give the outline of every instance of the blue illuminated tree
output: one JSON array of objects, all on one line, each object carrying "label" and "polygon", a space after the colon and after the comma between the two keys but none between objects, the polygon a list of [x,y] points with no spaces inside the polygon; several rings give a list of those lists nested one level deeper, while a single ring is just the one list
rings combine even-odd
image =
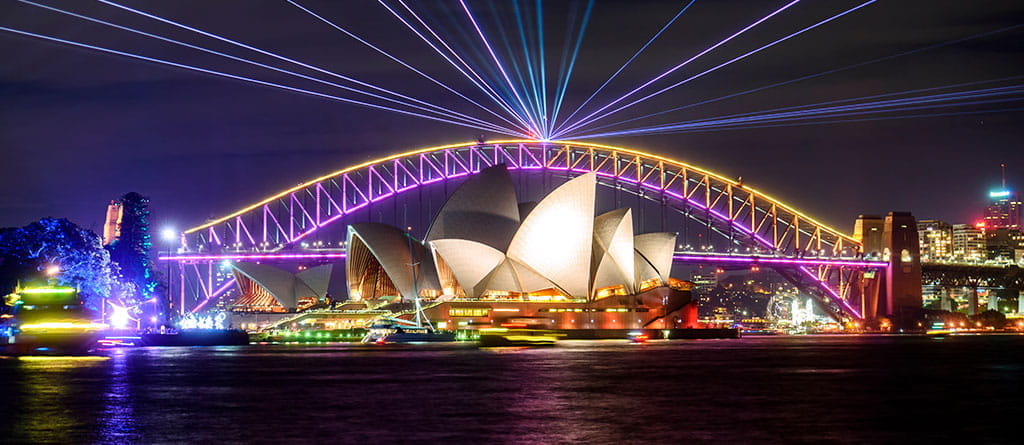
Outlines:
[{"label": "blue illuminated tree", "polygon": [[149,199],[135,192],[130,192],[121,197],[120,202],[122,206],[122,217],[120,223],[119,237],[108,246],[111,259],[119,266],[122,280],[128,291],[123,297],[126,304],[133,305],[146,300],[155,296],[158,284],[153,268],[150,252],[152,245],[149,224]]},{"label": "blue illuminated tree", "polygon": [[90,308],[98,309],[102,299],[120,290],[116,280],[118,269],[111,261],[109,254],[102,246],[100,237],[91,231],[80,228],[66,219],[45,218],[21,228],[0,229],[0,294],[10,293],[19,282],[43,281],[47,279],[44,271],[54,265],[60,270],[53,278],[57,284],[79,288],[83,299]]}]

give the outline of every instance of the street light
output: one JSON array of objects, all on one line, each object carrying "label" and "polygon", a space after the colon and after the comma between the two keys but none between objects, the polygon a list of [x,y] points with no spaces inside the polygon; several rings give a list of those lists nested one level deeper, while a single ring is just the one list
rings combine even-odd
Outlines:
[{"label": "street light", "polygon": [[[169,257],[173,250],[174,244],[179,238],[178,231],[171,227],[166,227],[161,230],[161,236],[162,240],[168,243],[167,253]],[[170,260],[165,260],[167,264],[167,273],[166,278],[167,282],[166,291],[167,302],[165,309],[169,311],[171,299],[172,291],[171,264]],[[180,310],[184,315],[184,300],[182,297]]]},{"label": "street light", "polygon": [[177,230],[168,227],[161,230],[161,236],[163,240],[168,242],[172,242],[176,240],[178,236]]}]

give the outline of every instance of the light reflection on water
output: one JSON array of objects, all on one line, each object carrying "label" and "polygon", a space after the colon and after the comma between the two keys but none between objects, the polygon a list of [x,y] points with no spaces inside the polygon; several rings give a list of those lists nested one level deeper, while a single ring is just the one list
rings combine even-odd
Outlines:
[{"label": "light reflection on water", "polygon": [[115,349],[110,352],[110,359],[106,389],[102,396],[104,408],[100,419],[99,440],[103,443],[126,443],[138,441],[134,414],[135,410],[135,404],[133,396],[133,387],[129,382],[128,351],[124,349]]},{"label": "light reflection on water", "polygon": [[947,433],[928,411],[941,406],[943,419],[966,419],[984,411],[989,418],[970,427],[973,442],[1004,442],[999,425],[1014,424],[1024,413],[1018,401],[1024,369],[1016,355],[1024,344],[1024,337],[950,337],[940,343],[924,337],[770,337],[717,341],[653,341],[639,346],[621,341],[567,341],[555,348],[476,348],[471,345],[266,345],[242,347],[143,348],[102,351],[103,357],[0,359],[0,420],[0,442],[115,443],[252,442],[384,442],[423,441],[549,443],[614,443],[703,441],[748,443],[819,442],[866,443],[941,440]]},{"label": "light reflection on water", "polygon": [[70,408],[74,401],[83,396],[88,397],[88,388],[83,388],[73,383],[76,374],[91,369],[100,369],[109,358],[105,357],[80,356],[68,357],[31,356],[5,359],[1,362],[7,365],[14,362],[17,385],[3,385],[4,398],[16,405],[7,406],[15,409],[2,417],[17,426],[21,435],[0,435],[0,437],[20,438],[30,443],[74,443],[82,441],[83,433],[91,429],[91,417],[88,412],[78,412]]}]

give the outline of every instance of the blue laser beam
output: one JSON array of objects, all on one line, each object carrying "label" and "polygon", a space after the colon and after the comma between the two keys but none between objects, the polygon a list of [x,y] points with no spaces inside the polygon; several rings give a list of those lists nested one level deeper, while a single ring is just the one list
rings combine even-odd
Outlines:
[{"label": "blue laser beam", "polygon": [[[280,84],[185,64],[98,46],[12,28],[0,26],[0,31],[5,31],[21,35],[73,46],[150,62],[232,79],[285,90],[333,100],[422,118],[470,128],[485,130],[487,129],[462,122],[376,104],[361,101]],[[521,134],[517,136],[526,136]]]},{"label": "blue laser beam", "polygon": [[[672,25],[697,1],[691,0],[638,50],[586,99],[571,113],[564,119],[563,123],[569,122],[578,113],[595,97],[639,56]],[[559,125],[555,124],[556,133],[561,129]]]},{"label": "blue laser beam", "polygon": [[[893,120],[917,118],[926,118],[998,113],[1024,111],[1024,108],[1001,108],[997,109],[990,109],[956,112],[931,113],[891,116],[885,116],[851,119],[839,119],[823,121],[805,122],[792,122],[777,124],[769,124],[742,126],[714,127],[668,131],[646,134],[676,134],[707,133],[756,129],[806,126],[877,121]],[[587,139],[601,136],[594,135],[592,136],[581,136],[576,139]]]},{"label": "blue laser beam", "polygon": [[116,3],[110,0],[96,0],[102,3],[145,17],[227,43],[284,61],[365,87],[401,98],[425,106],[439,109],[452,114],[460,114],[452,110],[424,101],[384,88],[315,66],[287,57],[249,45],[212,33],[152,14]]},{"label": "blue laser beam", "polygon": [[[1012,76],[1002,78],[954,84],[918,89],[872,95],[793,106],[776,108],[744,113],[739,113],[711,118],[699,119],[677,123],[661,124],[662,125],[672,125],[686,123],[702,122],[709,120],[748,116],[753,115],[763,115],[776,112],[805,109],[822,109],[824,106],[838,104],[905,95],[972,86],[989,83],[1002,82],[1013,80],[1024,79],[1024,76]],[[953,97],[958,95],[971,94],[982,92],[1004,91],[1010,87],[995,88],[971,90],[964,92],[943,93],[943,95],[923,96],[916,97]]]},{"label": "blue laser beam", "polygon": [[478,102],[468,97],[440,81],[376,46],[321,15],[301,5],[294,0],[285,0],[289,3],[301,10],[325,23],[395,62],[438,85],[439,86],[513,126],[517,125],[505,117],[484,106]]},{"label": "blue laser beam", "polygon": [[[608,103],[579,120],[578,123],[587,121],[594,116],[635,94],[641,90],[687,65],[708,53],[732,40],[791,7],[798,3],[801,0],[792,0],[769,14],[750,24],[715,44],[701,51],[695,55],[636,87],[625,94]],[[578,124],[573,124],[555,136],[556,138],[561,135],[565,134],[579,126]]]},{"label": "blue laser beam", "polygon": [[[830,115],[834,117],[870,113],[887,113],[941,107],[955,107],[1009,101],[1024,100],[1024,98],[1007,98],[976,101],[934,104],[938,102],[946,102],[969,99],[976,99],[1013,94],[1024,92],[1024,88],[1020,85],[1002,87],[889,100],[782,112],[769,112],[747,113],[740,115],[730,115],[679,123],[667,124],[637,129],[591,134],[579,137],[586,138],[635,134],[657,134],[697,128],[744,125],[752,122],[761,123],[779,120],[802,119],[815,119]],[[919,107],[906,107],[906,105],[917,105],[919,104],[932,104]],[[897,107],[905,106],[901,108],[879,111],[878,109]]]},{"label": "blue laser beam", "polygon": [[[1024,24],[1018,24],[957,39],[926,46],[895,54],[881,57],[792,79],[742,91],[653,113],[591,128],[591,131],[600,130],[670,113],[741,96],[820,77],[850,70],[877,63],[957,44],[1024,27]],[[975,84],[975,82],[962,85]]]},{"label": "blue laser beam", "polygon": [[467,17],[496,65],[507,85],[522,108],[521,108],[532,125],[531,129],[536,133],[540,133],[537,125],[518,91],[513,84],[506,71],[503,65],[497,56],[474,16],[468,7],[464,0],[459,0],[459,2],[465,12]]},{"label": "blue laser beam", "polygon": [[589,0],[580,26],[571,58],[569,59],[568,68],[565,73],[564,80],[561,82],[560,89],[556,96],[551,119],[552,122],[556,121],[561,108],[568,85],[572,75],[579,52],[594,4],[594,0]]},{"label": "blue laser beam", "polygon": [[451,57],[443,51],[411,23],[382,0],[377,0],[380,4],[453,67],[512,117],[522,125],[522,130],[529,131],[529,123],[508,103],[477,73],[430,27],[403,1],[399,0],[400,4],[447,50]]},{"label": "blue laser beam", "polygon": [[154,34],[84,15],[27,0],[17,0],[23,3],[84,20],[170,43],[252,65],[330,86],[420,110],[424,112],[433,113],[453,119],[458,119],[505,133],[516,131],[483,120],[460,114],[456,115],[444,113],[428,108],[422,107],[406,102],[364,91],[358,89],[283,69],[225,53]]},{"label": "blue laser beam", "polygon": [[579,127],[599,120],[657,96],[715,71],[736,62],[800,35],[824,25],[872,4],[878,0],[870,0],[854,7],[781,38],[722,63],[716,66],[671,85],[599,116],[576,124],[565,130],[567,132]]},{"label": "blue laser beam", "polygon": [[536,73],[537,64],[534,63],[534,54],[530,49],[523,15],[520,6],[520,0],[515,0],[513,3],[514,12],[525,61],[527,66],[527,71],[533,97],[532,101],[534,109],[543,127],[543,131],[546,135],[548,131],[548,126],[547,117],[542,110],[541,95],[541,90],[539,84],[538,73]]}]

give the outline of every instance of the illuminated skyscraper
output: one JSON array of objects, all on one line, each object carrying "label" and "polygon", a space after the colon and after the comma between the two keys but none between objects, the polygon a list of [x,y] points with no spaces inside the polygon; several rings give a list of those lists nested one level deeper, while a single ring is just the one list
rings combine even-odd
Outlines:
[{"label": "illuminated skyscraper", "polygon": [[920,248],[922,261],[941,261],[950,259],[953,255],[953,226],[942,221],[936,220],[922,220],[917,222]]},{"label": "illuminated skyscraper", "polygon": [[1009,190],[1005,189],[991,192],[989,195],[992,200],[991,204],[986,208],[984,221],[987,229],[1021,229],[1021,212],[1022,206],[1020,194]]},{"label": "illuminated skyscraper", "polygon": [[990,205],[986,208],[984,220],[986,229],[990,230],[995,229],[1021,229],[1022,211],[1022,204],[1020,194],[1017,192],[1009,190],[1006,186],[1005,173],[1005,165],[1003,165],[1003,171],[1002,188],[988,193],[991,200]]}]

